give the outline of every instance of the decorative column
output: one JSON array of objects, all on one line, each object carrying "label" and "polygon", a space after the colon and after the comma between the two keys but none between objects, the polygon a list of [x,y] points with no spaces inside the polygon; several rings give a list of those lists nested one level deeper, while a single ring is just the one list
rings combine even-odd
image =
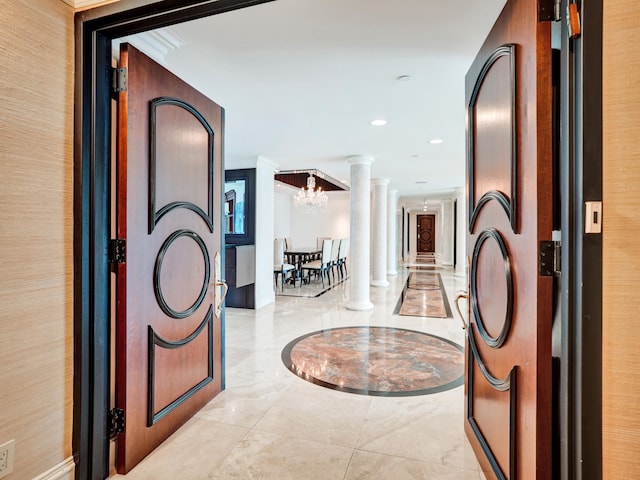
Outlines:
[{"label": "decorative column", "polygon": [[371,164],[376,160],[370,155],[356,155],[346,159],[350,166],[350,248],[349,252],[350,260],[350,298],[345,307],[352,310],[367,310],[373,308],[370,298],[369,278],[370,274],[370,174]]},{"label": "decorative column", "polygon": [[397,270],[398,248],[397,249],[398,242],[397,227],[398,219],[397,214],[398,204],[397,189],[391,189],[388,191],[387,206],[387,275],[394,276],[398,274]]},{"label": "decorative column", "polygon": [[453,207],[453,199],[443,199],[442,204],[442,265],[447,266],[452,266],[453,264]]},{"label": "decorative column", "polygon": [[389,179],[385,178],[376,178],[371,181],[373,189],[372,220],[372,256],[371,258],[372,272],[371,286],[386,287],[390,285],[387,279],[387,224],[388,226],[387,218],[388,214],[387,207],[387,187],[389,183]]},{"label": "decorative column", "polygon": [[458,188],[456,191],[456,203],[455,207],[456,211],[456,253],[455,276],[466,276],[466,244],[467,224],[466,193],[464,188]]}]

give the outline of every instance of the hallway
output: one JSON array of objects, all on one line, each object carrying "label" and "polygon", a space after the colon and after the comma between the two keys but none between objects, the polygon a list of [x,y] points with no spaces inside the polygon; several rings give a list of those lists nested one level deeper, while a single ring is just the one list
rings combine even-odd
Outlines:
[{"label": "hallway", "polygon": [[[405,267],[396,277],[390,277],[390,288],[370,288],[374,309],[369,311],[350,311],[343,307],[348,295],[348,283],[342,284],[317,298],[278,297],[276,302],[259,310],[227,309],[226,322],[227,388],[167,441],[127,475],[111,477],[121,479],[259,479],[263,480],[360,479],[454,479],[479,480],[483,478],[463,431],[463,386],[430,395],[399,397],[374,397],[336,391],[310,383],[295,376],[283,365],[281,351],[293,339],[318,330],[347,326],[385,326],[427,332],[464,346],[464,335],[459,318],[428,318],[392,315],[409,272]],[[440,272],[450,303],[465,286],[465,279],[456,277],[443,268]]]}]

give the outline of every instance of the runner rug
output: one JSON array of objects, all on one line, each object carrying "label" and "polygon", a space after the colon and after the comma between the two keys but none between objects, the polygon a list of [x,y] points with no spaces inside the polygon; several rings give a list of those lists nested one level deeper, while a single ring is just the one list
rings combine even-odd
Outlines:
[{"label": "runner rug", "polygon": [[401,295],[399,299],[394,313],[406,316],[434,317],[441,318],[452,318],[452,314],[445,291],[440,274],[432,272],[411,272]]}]

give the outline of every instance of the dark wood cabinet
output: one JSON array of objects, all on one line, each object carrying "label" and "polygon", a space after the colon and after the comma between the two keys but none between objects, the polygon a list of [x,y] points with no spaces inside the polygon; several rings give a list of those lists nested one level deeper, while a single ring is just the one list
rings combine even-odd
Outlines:
[{"label": "dark wood cabinet", "polygon": [[225,276],[229,289],[226,298],[226,306],[240,308],[255,308],[255,245],[227,245],[225,248]]}]

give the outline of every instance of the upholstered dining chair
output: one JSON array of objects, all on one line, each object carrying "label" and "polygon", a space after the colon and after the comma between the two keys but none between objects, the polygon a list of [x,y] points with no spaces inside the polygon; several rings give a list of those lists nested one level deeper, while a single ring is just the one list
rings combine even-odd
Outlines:
[{"label": "upholstered dining chair", "polygon": [[278,274],[281,278],[281,290],[284,291],[284,285],[286,277],[289,272],[295,271],[295,266],[285,262],[284,258],[285,246],[285,240],[282,238],[276,238],[274,241],[274,276],[276,289],[278,285]]},{"label": "upholstered dining chair", "polygon": [[322,252],[320,260],[316,260],[302,264],[301,268],[302,272],[307,271],[307,275],[309,278],[312,271],[315,275],[319,274],[321,278],[323,289],[325,285],[325,274],[330,285],[331,282],[329,274],[329,270],[331,266],[331,261],[332,239],[325,239],[322,244]]},{"label": "upholstered dining chair", "polygon": [[346,264],[346,259],[348,255],[349,251],[350,239],[348,238],[343,238],[340,242],[338,257],[338,265],[341,275],[341,276],[345,277],[347,273]]},{"label": "upholstered dining chair", "polygon": [[335,282],[335,269],[339,269],[338,262],[339,249],[340,243],[340,239],[332,239],[332,245],[330,265],[331,273]]}]

